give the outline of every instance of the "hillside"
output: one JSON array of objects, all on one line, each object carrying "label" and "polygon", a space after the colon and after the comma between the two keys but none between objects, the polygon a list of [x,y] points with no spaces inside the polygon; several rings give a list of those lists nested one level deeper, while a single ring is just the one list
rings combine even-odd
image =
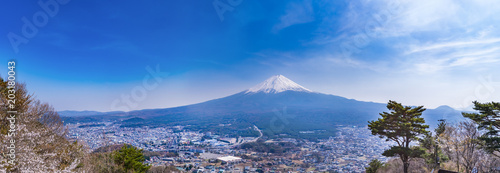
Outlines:
[{"label": "hillside", "polygon": [[[378,113],[387,110],[384,103],[364,102],[333,95],[314,92],[300,85],[281,75],[277,75],[247,90],[225,97],[201,103],[180,107],[161,109],[142,110],[127,112],[113,112],[98,116],[76,117],[68,118],[69,121],[89,121],[122,120],[122,126],[138,126],[189,125],[188,129],[240,134],[247,133],[248,127],[255,125],[262,129],[266,136],[271,137],[278,135],[291,137],[322,138],[334,135],[336,125],[366,125],[367,121],[375,119],[379,117]],[[460,113],[445,105],[436,109],[428,109],[423,116],[432,128],[440,118],[452,119],[461,118]]]}]

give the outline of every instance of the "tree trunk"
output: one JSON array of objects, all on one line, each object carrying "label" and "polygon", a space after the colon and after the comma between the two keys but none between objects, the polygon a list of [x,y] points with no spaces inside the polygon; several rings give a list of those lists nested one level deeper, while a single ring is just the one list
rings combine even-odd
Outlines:
[{"label": "tree trunk", "polygon": [[408,173],[409,163],[408,161],[404,162],[406,161],[403,162],[404,169],[404,173]]}]

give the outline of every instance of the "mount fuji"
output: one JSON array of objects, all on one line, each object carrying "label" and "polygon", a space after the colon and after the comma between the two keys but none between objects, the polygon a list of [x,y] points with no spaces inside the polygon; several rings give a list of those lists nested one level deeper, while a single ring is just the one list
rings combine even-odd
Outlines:
[{"label": "mount fuji", "polygon": [[[377,119],[380,113],[387,110],[385,103],[365,102],[333,95],[314,92],[296,83],[282,75],[276,75],[253,87],[238,93],[225,97],[196,104],[172,108],[142,110],[127,112],[113,112],[101,114],[95,116],[77,117],[65,117],[69,121],[89,121],[120,120],[123,126],[161,126],[182,125],[193,130],[210,131],[238,135],[253,135],[250,128],[254,125],[261,129],[264,134],[269,137],[326,138],[335,134],[337,125],[357,125],[366,126],[367,121]],[[430,109],[424,112],[423,116],[428,124],[434,127],[438,119],[445,119],[452,120],[461,118],[460,112],[446,106],[442,106],[435,109]]]},{"label": "mount fuji", "polygon": [[245,93],[257,93],[261,92],[266,93],[278,93],[286,91],[310,92],[312,92],[310,90],[303,87],[287,78],[282,75],[276,75],[253,87],[245,91]]}]

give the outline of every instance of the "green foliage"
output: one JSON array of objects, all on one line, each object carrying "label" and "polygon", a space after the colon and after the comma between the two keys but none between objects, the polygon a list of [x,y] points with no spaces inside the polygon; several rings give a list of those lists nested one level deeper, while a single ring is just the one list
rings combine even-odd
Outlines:
[{"label": "green foliage", "polygon": [[391,148],[387,150],[384,151],[382,155],[388,157],[400,156],[405,156],[409,158],[421,158],[424,153],[425,153],[425,149],[416,146],[407,148],[408,147],[392,146],[391,147]]},{"label": "green foliage", "polygon": [[435,139],[430,132],[429,134],[425,134],[424,137],[419,140],[419,145],[424,148],[428,150],[433,150],[435,148],[436,144]]},{"label": "green foliage", "polygon": [[280,154],[293,150],[299,150],[295,144],[286,142],[274,143],[266,143],[262,140],[259,140],[256,142],[245,143],[240,146],[241,149],[245,149],[254,151],[258,152],[269,153]]},{"label": "green foliage", "polygon": [[90,153],[87,159],[87,163],[82,166],[86,167],[89,172],[102,173],[126,173],[122,166],[114,163],[113,156],[111,152],[106,152],[104,153]]},{"label": "green foliage", "polygon": [[438,164],[446,161],[450,159],[444,154],[443,153],[439,146],[439,137],[445,132],[447,124],[445,120],[439,120],[440,122],[435,130],[436,134],[435,136],[432,136],[432,133],[426,134],[425,134],[424,138],[420,139],[419,142],[420,148],[421,146],[424,150],[425,148],[425,152],[422,156],[422,157],[429,166],[429,168],[436,168],[440,165]]},{"label": "green foliage", "polygon": [[378,169],[384,166],[384,163],[383,163],[377,159],[372,159],[374,160],[370,160],[372,161],[370,162],[368,167],[365,167],[366,171],[366,173],[376,173]]},{"label": "green foliage", "polygon": [[445,132],[446,128],[447,125],[446,120],[442,119],[438,121],[440,121],[440,123],[438,123],[438,127],[435,129],[436,135],[437,136],[439,136]]},{"label": "green foliage", "polygon": [[404,165],[404,172],[406,173],[409,166],[409,159],[414,158],[421,157],[424,152],[422,148],[409,147],[411,142],[419,140],[419,135],[424,135],[429,133],[426,129],[430,127],[424,124],[425,120],[421,116],[426,109],[421,106],[413,108],[409,106],[404,106],[401,104],[394,101],[388,101],[387,108],[392,112],[384,112],[379,114],[383,117],[375,121],[369,121],[368,127],[371,131],[373,135],[377,135],[382,138],[386,138],[387,142],[391,140],[397,143],[397,146],[393,146],[388,150],[384,151],[383,156],[399,156]]},{"label": "green foliage", "polygon": [[138,149],[135,147],[128,145],[124,144],[124,145],[120,150],[116,151],[113,152],[113,154],[114,162],[119,165],[123,166],[127,173],[130,169],[134,172],[140,172],[142,173],[147,171],[151,166],[142,163],[145,159],[142,153],[142,149]]},{"label": "green foliage", "polygon": [[[486,130],[486,133],[482,135],[479,139],[484,142],[484,148],[489,152],[495,154],[495,151],[500,152],[500,133],[499,135],[500,129],[500,103],[498,102],[480,103],[474,100],[474,110],[479,111],[479,113],[462,113],[463,116],[468,118],[472,120],[477,124],[479,130]],[[495,155],[499,157],[499,155]]]},{"label": "green foliage", "polygon": [[152,157],[178,157],[179,155],[178,153],[162,151],[144,151],[142,152],[146,160],[148,160]]},{"label": "green foliage", "polygon": [[[141,150],[137,150],[137,149],[131,146],[127,145],[111,145],[105,146],[100,148],[89,154],[85,161],[85,165],[83,165],[88,172],[103,173],[118,173],[141,172],[146,172],[134,169],[126,169],[124,162],[116,161],[122,159],[116,157],[121,157],[125,155],[129,158],[135,158],[130,156],[134,155],[138,156],[141,155]],[[137,160],[140,164],[142,159],[138,159],[133,161],[128,161],[130,165],[130,163],[137,164]]]},{"label": "green foliage", "polygon": [[437,157],[436,154],[432,151],[428,151],[423,154],[422,157],[425,161],[427,165],[431,166],[431,168],[435,168],[437,167],[436,160],[436,156],[439,160],[439,163],[443,163],[448,161],[450,160],[449,157],[440,150],[437,151]]}]

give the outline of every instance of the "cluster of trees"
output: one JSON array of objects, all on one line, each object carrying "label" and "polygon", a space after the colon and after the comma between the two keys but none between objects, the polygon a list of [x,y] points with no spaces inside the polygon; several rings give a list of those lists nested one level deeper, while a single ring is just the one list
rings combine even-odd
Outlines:
[{"label": "cluster of trees", "polygon": [[108,149],[103,149],[104,152],[97,152],[91,153],[85,156],[82,162],[82,168],[77,172],[88,172],[111,173],[130,173],[128,172],[137,173],[144,173],[152,167],[143,163],[145,159],[142,149],[138,149],[130,145],[125,144],[117,149],[114,146]]},{"label": "cluster of trees", "polygon": [[462,113],[468,120],[454,124],[449,124],[444,120],[440,120],[438,127],[434,130],[434,134],[427,130],[429,126],[425,125],[425,121],[421,116],[425,109],[422,105],[417,107],[405,106],[394,101],[389,101],[387,107],[391,112],[380,112],[381,118],[374,121],[369,121],[368,128],[371,130],[372,134],[396,143],[396,144],[382,154],[387,157],[398,157],[384,164],[378,160],[372,160],[366,170],[369,173],[382,172],[402,172],[406,173],[410,170],[425,172],[442,169],[466,173],[477,172],[499,172],[500,164],[500,134],[498,133],[500,128],[500,103],[484,103],[474,102],[474,108],[478,113]]},{"label": "cluster of trees", "polygon": [[294,144],[289,142],[269,143],[265,143],[264,140],[260,139],[255,142],[253,142],[245,143],[239,146],[240,148],[257,152],[268,153],[279,154],[295,150],[299,150],[299,148]]},{"label": "cluster of trees", "polygon": [[[0,78],[0,144],[3,144],[0,148],[0,170],[8,172],[20,172],[28,170],[35,172],[52,172],[71,171],[78,169],[82,166],[79,161],[85,153],[81,145],[75,142],[68,141],[65,137],[67,132],[59,116],[53,107],[36,99],[33,95],[29,94],[24,84],[19,83],[15,84],[15,93],[7,89],[8,82]],[[10,93],[15,95],[15,100],[12,102],[12,95],[8,98]],[[7,148],[4,144],[10,144],[11,148]],[[15,114],[8,111],[17,111]],[[11,156],[6,154],[14,152]],[[7,109],[7,105],[13,106]],[[15,159],[12,163],[9,161]],[[12,132],[13,128],[16,131]]]},{"label": "cluster of trees", "polygon": [[[87,153],[82,144],[68,141],[66,137],[67,131],[60,117],[53,107],[36,99],[33,95],[29,94],[26,88],[25,84],[19,83],[15,84],[15,92],[9,91],[7,81],[0,77],[0,120],[0,144],[12,144],[10,149],[5,145],[0,146],[0,172],[23,172],[27,171],[32,172],[121,172],[125,173],[132,172],[145,172],[151,167],[143,164],[144,158],[143,151],[128,145],[114,148],[108,147],[107,151],[96,153]],[[9,162],[12,158],[7,153],[14,152],[13,156],[15,160],[13,162]],[[9,94],[14,94],[15,101],[8,101],[13,99]],[[13,116],[11,111],[17,111]],[[14,105],[8,108],[6,105]]]}]

